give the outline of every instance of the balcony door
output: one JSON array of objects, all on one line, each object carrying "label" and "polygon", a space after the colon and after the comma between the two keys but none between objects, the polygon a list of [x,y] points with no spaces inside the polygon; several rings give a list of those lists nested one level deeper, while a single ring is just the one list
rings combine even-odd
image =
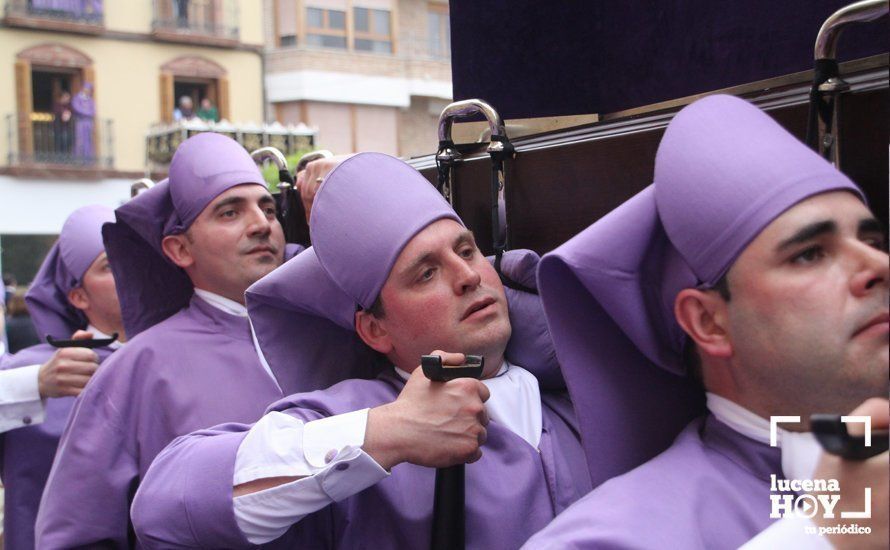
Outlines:
[{"label": "balcony door", "polygon": [[77,124],[74,105],[76,95],[88,84],[95,94],[95,77],[91,59],[81,52],[60,44],[43,44],[19,52],[16,57],[15,68],[16,103],[16,129],[19,162],[32,163],[69,164],[73,162],[81,164],[93,164],[98,156],[97,151],[99,125],[93,123],[95,119],[95,97],[91,100],[93,113],[88,124]]},{"label": "balcony door", "polygon": [[229,119],[228,85],[227,72],[222,66],[208,59],[196,56],[182,56],[162,65],[160,75],[160,113],[162,122],[173,122],[181,97],[189,97],[192,101],[192,107],[195,114],[200,109],[202,100],[207,99],[217,111],[219,119]]}]

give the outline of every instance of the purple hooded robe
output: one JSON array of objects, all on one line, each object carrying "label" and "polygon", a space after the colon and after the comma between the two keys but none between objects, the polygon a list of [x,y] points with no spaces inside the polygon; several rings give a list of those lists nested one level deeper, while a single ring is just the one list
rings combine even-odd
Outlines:
[{"label": "purple hooded robe", "polygon": [[[349,158],[328,175],[315,201],[311,224],[316,246],[250,287],[247,301],[263,354],[270,365],[288,362],[304,375],[344,380],[326,390],[293,395],[270,407],[306,422],[394,401],[405,384],[387,365],[374,377],[372,353],[356,336],[353,325],[356,305],[371,306],[404,245],[429,224],[444,217],[461,223],[451,208],[413,168],[384,154],[366,153]],[[466,467],[467,548],[515,548],[591,487],[578,437],[571,404],[566,397],[538,297],[506,288],[513,333],[504,355],[537,376],[541,385],[543,428],[539,450],[497,422],[490,424],[481,460]],[[250,426],[229,424],[180,438],[157,457],[133,503],[133,520],[142,543],[154,547],[250,547],[234,520],[232,485],[236,453]],[[264,546],[271,548],[419,548],[430,544],[435,470],[409,464],[399,464],[388,478],[357,494],[335,498],[337,502],[305,517],[279,538]],[[503,271],[515,281],[533,288],[537,255],[529,251],[513,251],[504,256]],[[313,293],[296,293],[293,289],[308,285]],[[400,212],[398,217],[379,215],[386,212]]]},{"label": "purple hooded robe", "polygon": [[256,355],[248,319],[224,312],[195,296],[189,278],[165,259],[161,251],[162,236],[184,232],[217,195],[239,184],[266,185],[257,168],[245,150],[232,139],[216,134],[204,133],[182,142],[171,163],[170,178],[135,198],[116,210],[117,222],[104,228],[106,246],[117,281],[126,281],[118,289],[124,323],[130,342],[98,371],[76,403],[47,483],[37,522],[37,546],[50,548],[107,545],[122,547],[137,545],[129,521],[129,506],[139,482],[155,455],[176,437],[201,428],[228,421],[249,422],[259,418],[269,403],[285,395],[277,382],[264,369]]},{"label": "purple hooded robe", "polygon": [[[82,91],[71,98],[71,106],[74,116],[74,157],[88,161],[95,158],[95,151],[93,142],[94,120],[96,112],[95,107],[95,102],[92,96],[87,94]],[[88,83],[84,84],[85,89],[92,90],[92,84]]]},{"label": "purple hooded robe", "polygon": [[[62,433],[75,400],[72,396],[46,399],[44,421],[36,425],[22,427],[0,434],[0,477],[4,485],[4,547],[9,550],[26,550],[35,548],[34,527],[41,495]],[[101,228],[103,223],[114,220],[112,208],[95,205],[81,208],[72,213],[63,225],[58,242],[54,243],[25,297],[34,323],[41,337],[48,335],[67,340],[77,329],[86,329],[88,321],[81,311],[71,306],[67,299],[68,292],[82,284],[83,277],[90,266],[103,251]],[[2,362],[0,369],[10,369],[46,363],[57,350],[45,342],[22,350]],[[102,362],[114,351],[107,347],[94,349]]]},{"label": "purple hooded robe", "polygon": [[[769,116],[740,98],[719,95],[702,99],[681,110],[669,125],[657,153],[654,184],[542,259],[539,274],[545,310],[566,380],[577,407],[589,463],[596,464],[610,449],[601,450],[605,413],[599,400],[606,382],[613,381],[618,407],[631,408],[637,399],[613,376],[617,370],[629,379],[625,385],[636,389],[639,380],[659,371],[686,374],[682,353],[687,338],[673,316],[673,301],[681,288],[713,288],[751,241],[773,220],[797,203],[819,193],[846,190],[865,200],[860,190],[850,180],[784,130]],[[736,548],[770,525],[770,473],[783,477],[780,450],[743,436],[708,414],[692,421],[666,451],[630,472],[610,480],[577,503],[527,543],[527,548],[654,548],[668,543],[679,548]],[[660,411],[647,404],[647,415],[676,422],[689,412],[688,405],[655,401]],[[625,427],[625,438],[649,440],[650,420],[640,417]],[[602,328],[621,333],[621,339],[607,345]],[[650,393],[681,385],[680,379],[649,389]],[[676,430],[661,436],[676,436]]]}]

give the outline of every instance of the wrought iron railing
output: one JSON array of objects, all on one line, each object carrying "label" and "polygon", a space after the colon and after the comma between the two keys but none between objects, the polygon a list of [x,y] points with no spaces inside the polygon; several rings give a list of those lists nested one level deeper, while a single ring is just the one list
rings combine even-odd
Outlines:
[{"label": "wrought iron railing", "polygon": [[114,168],[114,148],[113,121],[109,119],[100,119],[90,124],[79,124],[73,120],[65,122],[54,120],[53,115],[48,113],[33,113],[28,120],[19,121],[19,115],[11,114],[6,115],[8,150],[7,162],[9,166],[51,165],[89,167],[107,169]]},{"label": "wrought iron railing", "polygon": [[277,122],[260,126],[253,124],[236,125],[224,120],[215,123],[196,119],[154,126],[146,137],[148,169],[163,171],[170,161],[176,149],[182,141],[198,133],[210,131],[226,135],[236,140],[249,152],[264,146],[271,146],[281,151],[286,155],[314,148],[318,129],[311,128],[303,124],[284,126]]},{"label": "wrought iron railing", "polygon": [[228,40],[238,40],[239,36],[238,13],[238,4],[233,0],[153,0],[153,15],[152,28],[154,32],[167,33],[182,35],[194,35],[212,37]]},{"label": "wrought iron railing", "polygon": [[76,23],[95,25],[102,25],[104,18],[103,0],[7,0],[5,4],[4,16],[30,17]]}]

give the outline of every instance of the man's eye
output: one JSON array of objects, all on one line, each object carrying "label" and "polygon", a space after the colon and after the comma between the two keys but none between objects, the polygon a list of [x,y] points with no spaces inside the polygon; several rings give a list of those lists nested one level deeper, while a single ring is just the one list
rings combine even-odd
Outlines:
[{"label": "man's eye", "polygon": [[221,217],[230,218],[236,217],[235,216],[237,211],[233,210],[226,210],[221,213]]},{"label": "man's eye", "polygon": [[887,250],[887,243],[883,236],[876,236],[874,237],[864,238],[863,241],[866,244],[878,250],[886,252]]},{"label": "man's eye", "polygon": [[435,268],[431,268],[424,270],[421,274],[420,279],[421,281],[425,281],[430,280],[433,276],[435,272]]},{"label": "man's eye", "polygon": [[272,207],[269,207],[265,209],[265,212],[268,216],[273,217],[276,215],[276,208]]},{"label": "man's eye", "polygon": [[825,256],[825,251],[823,247],[819,245],[815,245],[806,249],[792,257],[791,262],[797,264],[805,264],[814,263]]},{"label": "man's eye", "polygon": [[475,253],[475,248],[469,247],[468,248],[462,249],[459,253],[459,254],[462,258],[469,259],[473,257]]}]

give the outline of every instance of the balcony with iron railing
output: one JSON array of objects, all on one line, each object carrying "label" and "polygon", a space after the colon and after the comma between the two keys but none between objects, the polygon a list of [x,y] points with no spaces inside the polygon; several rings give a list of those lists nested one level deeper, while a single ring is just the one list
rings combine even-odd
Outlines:
[{"label": "balcony with iron railing", "polygon": [[82,33],[87,34],[98,34],[104,31],[104,0],[6,0],[3,13],[3,24],[8,26]]},{"label": "balcony with iron railing", "polygon": [[247,150],[251,151],[267,146],[275,147],[286,155],[313,149],[316,144],[317,129],[308,127],[304,124],[290,125],[285,126],[277,122],[259,125],[253,123],[233,124],[226,120],[215,122],[198,119],[192,119],[154,125],[149,131],[146,137],[146,149],[147,169],[152,172],[162,172],[166,171],[174,153],[179,145],[191,136],[204,132],[215,132],[231,137]]},{"label": "balcony with iron railing", "polygon": [[9,113],[6,117],[6,133],[8,145],[7,165],[9,169],[25,171],[41,170],[65,172],[69,175],[86,174],[114,170],[114,147],[113,122],[109,119],[100,119],[84,124],[73,120],[63,121],[57,119],[50,113],[32,113],[26,120],[19,115]]},{"label": "balcony with iron railing", "polygon": [[152,34],[155,39],[168,41],[221,46],[235,46],[239,41],[239,22],[238,3],[233,0],[153,0]]}]

